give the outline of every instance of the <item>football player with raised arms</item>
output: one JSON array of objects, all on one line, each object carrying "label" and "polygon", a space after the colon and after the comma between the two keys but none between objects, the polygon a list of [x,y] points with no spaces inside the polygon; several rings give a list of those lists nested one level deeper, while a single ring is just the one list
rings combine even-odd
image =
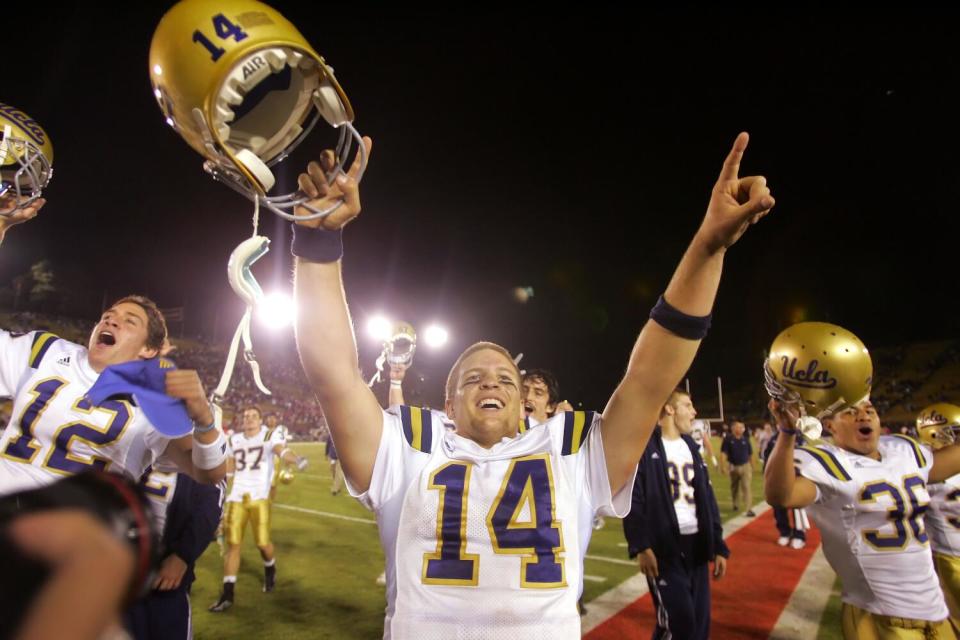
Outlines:
[{"label": "football player with raised arms", "polygon": [[[935,451],[904,435],[881,436],[880,419],[869,398],[873,373],[870,355],[858,337],[839,326],[807,321],[784,330],[773,343],[765,368],[771,410],[780,432],[765,468],[765,492],[768,503],[785,508],[806,508],[821,532],[825,556],[843,583],[842,627],[844,639],[955,638],[934,568],[924,516],[931,500],[926,485],[941,482],[960,472],[960,446],[946,446]],[[828,426],[834,442],[795,447],[794,440],[801,431],[813,441],[820,436],[817,418],[831,416]]]},{"label": "football player with raised arms", "polygon": [[327,173],[335,169],[334,153],[327,151],[299,177],[300,188],[311,197],[315,209],[340,200],[344,204],[327,216],[295,224],[297,341],[305,372],[318,397],[339,450],[351,493],[376,514],[387,561],[387,603],[385,638],[501,637],[525,633],[533,637],[580,638],[580,623],[576,605],[583,561],[581,542],[597,513],[623,516],[629,509],[634,472],[662,406],[691,363],[707,328],[727,249],[775,204],[762,176],[739,178],[740,163],[749,137],[739,134],[721,170],[703,222],[633,347],[626,372],[603,413],[576,411],[555,415],[546,424],[518,435],[522,409],[521,374],[506,348],[485,341],[474,344],[459,356],[447,376],[445,410],[456,429],[446,430],[438,413],[405,406],[382,410],[360,374],[355,341],[341,281],[342,228],[360,213],[357,164],[328,184]]},{"label": "football player with raised arms", "polygon": [[[159,356],[169,348],[164,317],[154,303],[143,296],[126,296],[105,311],[91,333],[87,347],[67,342],[48,332],[35,331],[20,335],[0,330],[0,395],[13,397],[11,419],[0,436],[0,493],[10,493],[47,485],[64,476],[91,470],[111,471],[138,480],[153,461],[166,451],[180,468],[202,482],[216,483],[225,473],[225,440],[217,427],[197,372],[177,369]],[[40,194],[52,174],[52,145],[40,126],[21,112],[0,103],[0,149],[3,153],[0,228],[31,219],[45,202]],[[192,435],[170,436],[169,424],[153,425],[140,405],[125,399],[111,399],[95,404],[86,396],[107,366],[138,362],[155,367],[161,394],[181,400],[194,427]]]}]

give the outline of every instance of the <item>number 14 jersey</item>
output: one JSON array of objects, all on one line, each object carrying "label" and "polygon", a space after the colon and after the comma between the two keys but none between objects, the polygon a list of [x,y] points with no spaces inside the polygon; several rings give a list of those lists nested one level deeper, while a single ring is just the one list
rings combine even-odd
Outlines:
[{"label": "number 14 jersey", "polygon": [[580,638],[580,624],[577,602],[584,555],[594,514],[623,517],[630,509],[633,477],[615,496],[611,496],[600,431],[601,416],[592,412],[567,412],[488,449],[445,428],[439,413],[401,405],[384,413],[383,431],[370,486],[366,493],[351,492],[376,513],[387,562],[387,612],[384,637],[398,639],[514,638],[521,637]]}]

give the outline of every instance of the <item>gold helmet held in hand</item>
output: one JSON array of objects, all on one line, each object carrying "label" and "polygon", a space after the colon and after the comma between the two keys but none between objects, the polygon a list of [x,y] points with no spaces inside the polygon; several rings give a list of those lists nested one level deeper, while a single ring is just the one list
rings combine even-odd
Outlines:
[{"label": "gold helmet held in hand", "polygon": [[947,403],[937,403],[924,408],[918,415],[916,419],[917,432],[921,440],[935,449],[956,443],[960,434],[960,406]]},{"label": "gold helmet held in hand", "polygon": [[[266,196],[276,182],[270,167],[281,161],[303,140],[320,118],[341,132],[337,151],[337,165],[327,178],[332,182],[347,163],[353,141],[358,142],[362,168],[366,163],[366,151],[359,134],[352,125],[354,113],[347,96],[335,78],[332,69],[288,20],[270,6],[255,0],[181,0],[166,13],[155,30],[149,53],[149,69],[154,95],[168,124],[195,150],[207,159],[204,168],[215,178],[285,218],[292,219],[293,209],[308,199],[297,191],[286,195]],[[321,212],[308,205],[314,219],[331,213],[339,204]]]},{"label": "gold helmet held in hand", "polygon": [[855,334],[837,325],[819,322],[802,322],[785,329],[773,341],[764,364],[765,387],[771,397],[784,403],[799,405],[801,418],[798,426],[810,437],[819,437],[819,419],[854,405],[868,398],[871,390],[873,374],[872,360],[866,347]]},{"label": "gold helmet held in hand", "polygon": [[416,348],[416,344],[417,338],[416,333],[412,325],[406,322],[398,322],[394,326],[391,332],[391,337],[386,340],[384,346],[384,351],[388,362],[392,365],[407,365],[411,364]]},{"label": "gold helmet held in hand", "polygon": [[49,137],[39,124],[22,111],[0,101],[0,196],[5,202],[9,201],[12,208],[6,205],[0,206],[0,215],[10,215],[18,210],[28,206],[39,198],[52,177],[53,148]]}]

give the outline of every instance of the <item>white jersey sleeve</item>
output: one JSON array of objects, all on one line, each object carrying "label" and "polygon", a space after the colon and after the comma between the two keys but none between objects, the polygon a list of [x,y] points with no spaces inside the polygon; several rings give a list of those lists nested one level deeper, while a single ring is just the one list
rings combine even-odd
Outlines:
[{"label": "white jersey sleeve", "polygon": [[832,452],[823,447],[811,445],[794,447],[794,463],[801,476],[810,480],[815,484],[817,492],[815,503],[819,504],[828,501],[841,492],[843,483],[850,480],[849,474]]},{"label": "white jersey sleeve", "polygon": [[577,411],[559,414],[550,419],[545,425],[552,430],[551,435],[557,442],[564,464],[568,467],[578,486],[584,488],[582,495],[588,502],[594,514],[617,517],[624,517],[630,511],[635,470],[630,475],[630,480],[613,495],[607,470],[601,429],[602,417],[600,413],[589,411]]},{"label": "white jersey sleeve", "polygon": [[19,335],[0,329],[0,397],[9,397],[15,395],[25,371],[39,363],[46,351],[58,338],[52,333],[37,331]]},{"label": "white jersey sleeve", "polygon": [[[425,441],[433,442],[437,427],[434,423],[436,419],[434,412],[404,405],[393,405],[382,413],[383,420],[381,437],[369,488],[364,492],[360,492],[346,479],[348,492],[370,510],[377,511],[407,485],[408,473],[415,471],[407,467],[419,458],[423,465],[429,458],[430,445],[424,446]],[[438,427],[443,431],[442,422]]]},{"label": "white jersey sleeve", "polygon": [[940,483],[927,485],[931,498],[930,510],[925,514],[925,520],[930,539],[932,549],[936,553],[949,556],[960,556],[960,473]]},{"label": "white jersey sleeve", "polygon": [[269,439],[269,446],[272,452],[279,445],[281,452],[286,446],[286,436],[283,426],[279,426],[271,432]]}]

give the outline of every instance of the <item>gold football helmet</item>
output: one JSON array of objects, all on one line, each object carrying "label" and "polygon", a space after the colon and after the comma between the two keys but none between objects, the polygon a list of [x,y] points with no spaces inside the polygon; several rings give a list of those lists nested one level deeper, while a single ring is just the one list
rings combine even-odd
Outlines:
[{"label": "gold football helmet", "polygon": [[866,347],[853,333],[836,325],[819,322],[803,322],[792,326],[780,333],[773,342],[764,364],[765,387],[770,396],[785,403],[799,405],[801,418],[797,426],[806,432],[808,427],[819,436],[819,419],[856,404],[869,397],[873,374],[872,360]]},{"label": "gold football helmet", "polygon": [[8,216],[39,198],[52,177],[53,148],[49,137],[39,124],[23,112],[9,105],[0,102],[0,198],[6,198],[13,202],[13,209],[3,207],[1,215]]},{"label": "gold football helmet", "polygon": [[404,322],[398,322],[393,328],[391,337],[384,343],[384,351],[388,362],[392,365],[409,365],[412,361],[416,348],[416,332],[411,324]]},{"label": "gold football helmet", "polygon": [[918,415],[916,421],[917,430],[921,441],[936,449],[957,442],[960,435],[960,406],[947,403],[937,403],[924,408]]},{"label": "gold football helmet", "polygon": [[154,34],[149,55],[150,76],[155,96],[168,124],[172,126],[193,149],[207,159],[203,168],[215,178],[285,218],[293,220],[292,209],[301,204],[314,212],[307,219],[323,217],[336,209],[340,203],[321,211],[304,204],[307,198],[300,192],[268,197],[276,181],[270,167],[280,162],[305,138],[320,117],[340,131],[336,167],[327,178],[332,182],[343,169],[356,140],[361,162],[361,177],[366,164],[366,150],[353,124],[354,113],[348,99],[326,62],[279,12],[256,0],[181,0],[163,16]]},{"label": "gold football helmet", "polygon": [[292,483],[295,477],[294,473],[291,469],[284,467],[279,472],[278,477],[279,481],[283,484],[288,485]]}]

